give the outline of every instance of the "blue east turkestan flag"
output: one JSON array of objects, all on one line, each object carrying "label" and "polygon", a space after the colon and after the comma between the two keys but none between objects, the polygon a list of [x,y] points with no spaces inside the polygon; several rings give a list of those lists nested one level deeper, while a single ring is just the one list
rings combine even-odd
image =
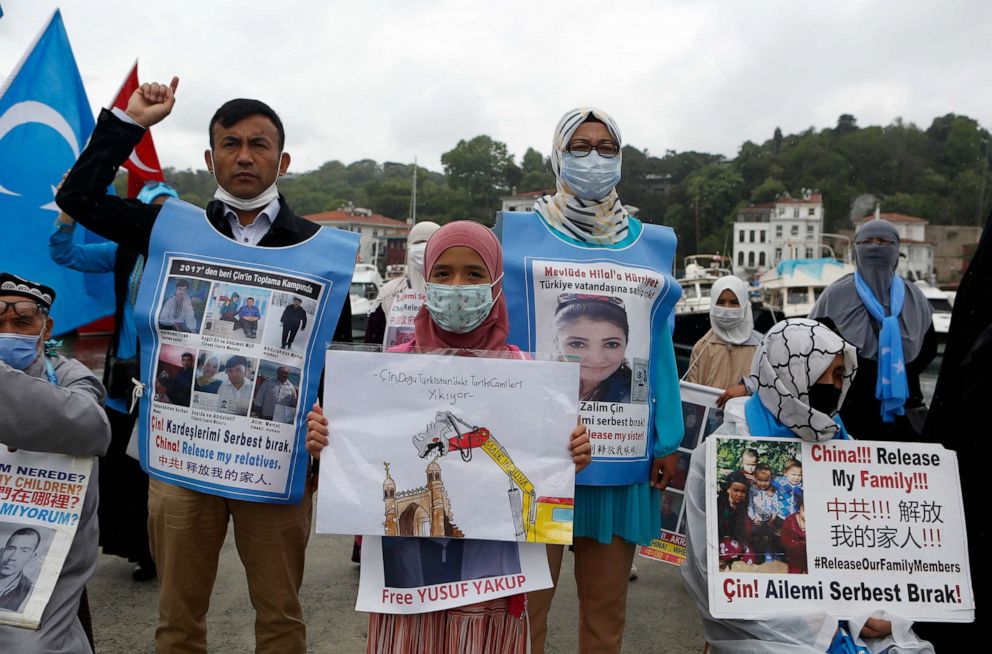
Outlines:
[{"label": "blue east turkestan flag", "polygon": [[[58,292],[53,311],[56,332],[63,333],[113,313],[112,274],[86,275],[59,266],[50,260],[47,243],[59,211],[54,201],[55,189],[62,176],[74,163],[94,128],[94,119],[60,14],[58,9],[0,92],[0,269],[52,286]],[[75,237],[81,243],[88,240],[84,229],[77,227]]]}]

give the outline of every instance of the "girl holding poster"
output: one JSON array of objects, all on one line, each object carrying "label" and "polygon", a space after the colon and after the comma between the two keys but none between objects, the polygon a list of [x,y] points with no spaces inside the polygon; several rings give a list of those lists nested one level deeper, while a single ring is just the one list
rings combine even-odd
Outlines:
[{"label": "girl holding poster", "polygon": [[[677,450],[683,434],[678,380],[671,337],[670,316],[682,291],[671,275],[676,239],[671,228],[644,224],[628,214],[615,190],[621,174],[622,142],[617,124],[606,112],[588,107],[567,112],[555,130],[551,160],[558,191],[537,201],[531,213],[502,212],[496,227],[503,244],[506,267],[504,286],[510,314],[510,341],[529,351],[570,353],[581,357],[581,419],[589,428],[594,462],[576,478],[574,529],[575,571],[579,597],[579,646],[583,651],[620,652],[628,582],[636,544],[648,545],[661,529],[660,493],[675,473]],[[543,652],[547,628],[547,615],[554,592],[554,588],[529,594],[533,652]],[[557,580],[563,549],[559,546],[547,547],[553,580]]]},{"label": "girl holding poster", "polygon": [[[757,381],[758,391],[749,398],[734,398],[726,404],[724,423],[713,435],[797,438],[812,442],[850,438],[838,413],[857,370],[856,349],[817,321],[799,318],[782,321],[769,330],[760,343],[751,368],[751,377]],[[837,619],[827,614],[781,616],[772,620],[716,619],[709,613],[708,592],[706,492],[706,447],[698,447],[693,454],[685,495],[687,525],[687,559],[681,570],[685,585],[697,602],[710,652],[714,654],[748,651],[756,654],[786,652],[811,653],[831,651],[822,642],[824,636],[829,640],[840,625]],[[879,652],[894,644],[901,654],[933,652],[928,643],[917,639],[907,624],[896,630],[890,621],[868,617],[858,630],[862,638],[874,639],[870,642],[871,651]],[[790,569],[801,569],[798,554],[799,547],[805,548],[805,513],[801,514],[801,533],[796,529],[782,529],[782,539],[788,548]],[[733,472],[727,486],[741,473]]]},{"label": "girl holding poster", "polygon": [[[391,349],[394,353],[440,350],[469,350],[506,353],[511,357],[522,357],[520,349],[507,343],[508,324],[507,305],[502,286],[503,267],[501,246],[493,233],[482,225],[468,221],[457,221],[444,225],[428,241],[425,254],[426,290],[427,299],[414,320],[414,339]],[[522,594],[448,610],[408,615],[370,613],[367,651],[417,654],[421,652],[481,654],[488,652],[526,652],[529,636],[523,616],[524,603]],[[317,458],[328,442],[327,421],[320,406],[315,404],[308,416],[307,450]],[[570,448],[577,472],[588,465],[591,457],[586,428],[579,424],[570,435]],[[396,562],[388,558],[402,555],[402,548],[390,547],[388,537],[383,546],[384,569],[397,570]],[[537,544],[523,543],[520,547],[541,547]]]}]

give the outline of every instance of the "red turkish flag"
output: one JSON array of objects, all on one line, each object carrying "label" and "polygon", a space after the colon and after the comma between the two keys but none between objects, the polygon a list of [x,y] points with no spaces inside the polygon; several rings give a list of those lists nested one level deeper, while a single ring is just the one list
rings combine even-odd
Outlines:
[{"label": "red turkish flag", "polygon": [[[143,138],[134,149],[130,157],[122,166],[128,170],[128,197],[135,197],[142,189],[147,181],[165,181],[163,175],[150,130],[147,130]],[[111,106],[126,109],[129,98],[139,86],[136,61]]]}]

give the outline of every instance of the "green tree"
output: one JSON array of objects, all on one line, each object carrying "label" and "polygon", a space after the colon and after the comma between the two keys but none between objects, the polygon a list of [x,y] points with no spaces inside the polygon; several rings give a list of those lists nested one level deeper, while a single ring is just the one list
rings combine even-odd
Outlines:
[{"label": "green tree", "polygon": [[479,135],[467,141],[462,139],[452,150],[443,153],[441,160],[451,188],[463,190],[468,193],[472,203],[472,217],[489,226],[493,223],[495,213],[498,209],[500,196],[506,194],[520,180],[520,170],[515,164],[504,143],[497,141],[486,135]]}]

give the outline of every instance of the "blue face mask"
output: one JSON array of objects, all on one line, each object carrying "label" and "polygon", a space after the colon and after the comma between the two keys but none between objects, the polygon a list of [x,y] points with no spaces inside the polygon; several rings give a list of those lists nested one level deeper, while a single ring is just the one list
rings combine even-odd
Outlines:
[{"label": "blue face mask", "polygon": [[607,197],[612,189],[618,184],[621,178],[621,157],[603,157],[597,152],[592,152],[588,155],[583,157],[576,157],[566,152],[562,158],[560,174],[562,178],[571,189],[574,195],[584,200],[595,201]]},{"label": "blue face mask", "polygon": [[491,284],[453,285],[430,283],[425,284],[427,299],[425,304],[434,322],[445,331],[461,334],[469,332],[476,328],[488,317],[499,295],[493,296],[492,289],[499,279]]},{"label": "blue face mask", "polygon": [[39,335],[25,335],[4,333],[0,335],[0,359],[12,368],[19,370],[23,370],[36,360],[39,353],[38,349]]}]

